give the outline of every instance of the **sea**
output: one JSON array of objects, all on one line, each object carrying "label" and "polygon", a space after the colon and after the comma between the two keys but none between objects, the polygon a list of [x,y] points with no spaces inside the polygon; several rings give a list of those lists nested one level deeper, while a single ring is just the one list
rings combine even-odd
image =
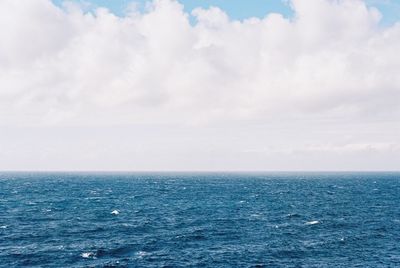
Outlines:
[{"label": "sea", "polygon": [[9,172],[0,174],[0,267],[343,267],[400,267],[400,173],[391,172],[369,173],[350,172],[256,173],[99,173],[92,172],[80,173],[28,173]]}]

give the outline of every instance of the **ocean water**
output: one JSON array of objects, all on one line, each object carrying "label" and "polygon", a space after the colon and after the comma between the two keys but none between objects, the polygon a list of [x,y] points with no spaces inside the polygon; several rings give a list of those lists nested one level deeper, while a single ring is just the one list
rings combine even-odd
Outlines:
[{"label": "ocean water", "polygon": [[0,173],[0,267],[342,267],[400,267],[400,173],[238,173],[234,174],[222,173],[135,173]]}]

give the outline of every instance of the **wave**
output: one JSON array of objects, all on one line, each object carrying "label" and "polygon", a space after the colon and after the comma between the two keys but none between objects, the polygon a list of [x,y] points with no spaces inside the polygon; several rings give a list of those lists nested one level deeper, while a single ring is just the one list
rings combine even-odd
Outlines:
[{"label": "wave", "polygon": [[118,210],[114,210],[110,213],[113,215],[119,215],[120,212]]},{"label": "wave", "polygon": [[310,221],[305,223],[305,225],[313,225],[320,224],[320,221],[314,220],[316,221]]},{"label": "wave", "polygon": [[83,252],[81,255],[82,259],[83,258],[89,259],[88,258],[96,259],[96,254],[92,252]]}]

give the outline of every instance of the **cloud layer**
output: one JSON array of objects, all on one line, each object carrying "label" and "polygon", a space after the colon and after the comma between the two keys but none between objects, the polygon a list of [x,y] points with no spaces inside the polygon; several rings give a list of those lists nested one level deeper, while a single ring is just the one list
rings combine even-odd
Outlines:
[{"label": "cloud layer", "polygon": [[251,18],[241,21],[231,20],[224,11],[217,8],[193,10],[191,14],[185,13],[181,4],[172,0],[154,0],[143,13],[132,4],[125,17],[117,17],[103,7],[87,13],[84,7],[66,1],[61,9],[48,0],[0,0],[0,140],[0,169],[36,169],[213,170],[276,170],[323,169],[327,170],[376,169],[397,169],[400,158],[400,74],[400,22],[389,27],[379,24],[382,16],[377,9],[367,6],[362,0],[293,0],[289,2],[294,12],[294,17],[286,18],[279,14],[267,14],[263,19]]},{"label": "cloud layer", "polygon": [[262,19],[252,18],[242,21],[233,21],[219,8],[193,9],[194,23],[189,22],[189,14],[183,13],[183,7],[176,1],[154,0],[143,14],[133,7],[126,17],[117,17],[105,9],[98,9],[91,13],[84,13],[80,7],[67,2],[63,10],[53,5],[50,0],[27,0],[23,1],[3,0],[0,4],[0,25],[7,25],[0,32],[0,121],[1,125],[52,124],[127,124],[147,122],[186,123],[206,123],[221,120],[243,119],[272,120],[278,117],[348,117],[383,116],[398,120],[400,89],[400,52],[400,23],[384,29],[379,27],[380,13],[375,8],[368,8],[363,1],[296,0],[290,1],[296,15],[289,19],[277,14],[268,14]]}]

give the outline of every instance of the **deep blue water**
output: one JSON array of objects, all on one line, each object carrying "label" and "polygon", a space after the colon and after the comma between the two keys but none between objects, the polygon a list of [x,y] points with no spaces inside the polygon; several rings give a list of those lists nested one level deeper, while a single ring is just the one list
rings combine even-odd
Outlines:
[{"label": "deep blue water", "polygon": [[174,174],[40,173],[1,173],[0,178],[0,267],[245,267],[400,267],[400,173],[327,173],[215,174]]}]

